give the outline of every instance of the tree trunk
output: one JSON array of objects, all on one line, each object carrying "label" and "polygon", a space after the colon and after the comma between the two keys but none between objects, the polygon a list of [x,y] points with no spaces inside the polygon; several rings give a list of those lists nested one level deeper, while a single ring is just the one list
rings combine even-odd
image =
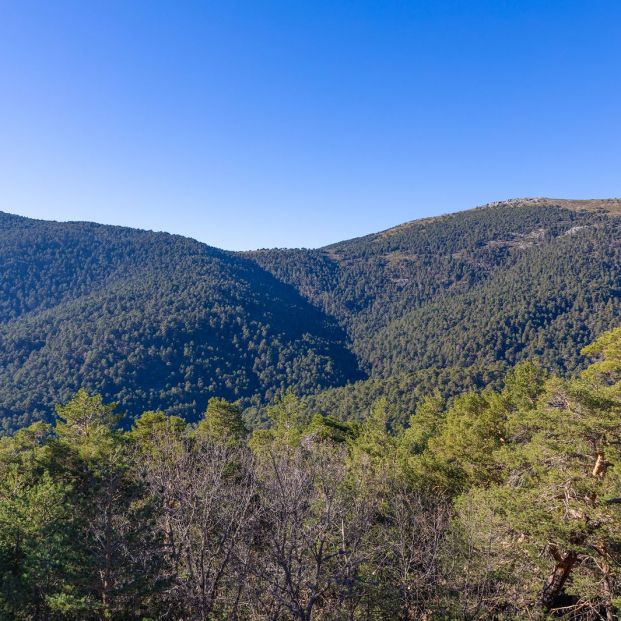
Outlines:
[{"label": "tree trunk", "polygon": [[618,618],[615,612],[615,609],[612,602],[613,596],[613,591],[611,583],[610,574],[610,567],[605,563],[603,567],[604,573],[603,585],[603,589],[606,599],[605,605],[606,617],[606,621],[617,621]]},{"label": "tree trunk", "polygon": [[544,610],[550,610],[557,601],[570,574],[577,560],[577,554],[574,552],[569,552],[561,557],[559,556],[553,571],[547,579],[540,595],[540,603]]}]

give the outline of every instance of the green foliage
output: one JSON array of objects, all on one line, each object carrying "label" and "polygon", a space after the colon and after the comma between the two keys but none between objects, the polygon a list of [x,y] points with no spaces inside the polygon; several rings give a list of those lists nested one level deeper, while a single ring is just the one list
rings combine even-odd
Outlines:
[{"label": "green foliage", "polygon": [[58,416],[54,430],[39,423],[19,431],[15,436],[2,438],[0,449],[0,569],[2,580],[0,591],[0,609],[3,619],[71,619],[80,620],[117,618],[121,611],[135,610],[137,620],[157,583],[154,573],[158,546],[151,533],[152,501],[133,473],[134,465],[125,435],[115,429],[120,417],[114,413],[114,405],[104,404],[100,396],[91,396],[81,389],[70,402],[57,408]]},{"label": "green foliage", "polygon": [[[618,567],[621,544],[621,518],[618,494],[621,484],[619,469],[621,462],[619,423],[621,404],[610,374],[617,354],[621,332],[617,330],[604,335],[585,352],[604,356],[578,378],[567,380],[552,378],[521,402],[510,394],[507,400],[518,406],[509,409],[503,421],[506,439],[503,444],[489,447],[488,460],[497,467],[478,480],[469,477],[465,495],[459,501],[460,528],[470,527],[471,549],[468,562],[474,561],[504,572],[494,577],[501,589],[495,593],[492,608],[514,607],[523,613],[538,606],[545,612],[558,609],[582,611],[580,618],[616,618],[613,593],[619,582]],[[520,375],[532,375],[535,369],[521,368],[507,384],[510,390]],[[489,574],[479,573],[478,586],[491,578]],[[488,529],[491,514],[496,524],[492,532]],[[514,571],[515,578],[507,580],[507,571]]]},{"label": "green foliage", "polygon": [[196,435],[206,440],[213,442],[220,442],[237,444],[243,442],[248,433],[242,417],[242,410],[238,405],[232,404],[220,398],[210,398],[204,417],[199,422],[196,429]]},{"label": "green foliage", "polygon": [[572,211],[550,202],[538,205],[509,203],[410,223],[376,234],[336,244],[320,250],[264,250],[249,255],[280,279],[291,284],[315,304],[340,320],[350,335],[354,351],[370,374],[382,377],[445,366],[488,366],[502,360],[510,364],[535,354],[543,356],[545,364],[561,371],[571,370],[584,361],[577,351],[620,317],[617,292],[620,284],[619,259],[619,219],[583,211]]},{"label": "green foliage", "polygon": [[269,428],[256,430],[251,439],[250,444],[256,450],[261,447],[268,448],[272,445],[298,446],[311,416],[308,409],[304,403],[292,393],[288,392],[266,408],[266,416],[269,423]]},{"label": "green foliage", "polygon": [[91,224],[36,221],[3,214],[0,218],[0,261],[4,268],[0,294],[0,416],[7,431],[41,418],[51,419],[53,404],[65,401],[82,386],[118,404],[127,415],[126,427],[141,411],[161,409],[195,423],[213,396],[241,403],[252,426],[264,422],[263,406],[288,390],[311,397],[309,408],[343,420],[364,418],[375,399],[386,396],[396,424],[406,424],[421,396],[438,387],[447,398],[467,389],[499,384],[506,371],[517,362],[537,355],[545,367],[565,374],[585,365],[579,349],[620,319],[620,220],[604,212],[571,210],[563,203],[526,201],[502,204],[412,223],[317,250],[268,250],[239,254],[225,252],[176,236]]},{"label": "green foliage", "polygon": [[514,202],[411,223],[380,233],[333,245],[321,250],[267,250],[249,254],[262,266],[293,286],[321,309],[337,318],[348,332],[355,355],[372,378],[310,398],[315,407],[343,419],[363,417],[375,399],[384,396],[397,405],[396,417],[405,424],[421,396],[440,386],[445,397],[492,383],[497,386],[508,369],[519,361],[538,357],[544,367],[565,374],[585,365],[587,359],[578,351],[602,332],[615,326],[621,316],[618,292],[621,288],[621,222],[614,216],[567,209],[550,201],[536,204]]},{"label": "green foliage", "polygon": [[178,236],[84,223],[53,223],[0,214],[0,261],[4,268],[0,294],[0,416],[7,431],[41,418],[51,419],[53,404],[64,402],[82,386],[118,404],[127,416],[126,427],[141,411],[161,409],[195,423],[213,396],[240,402],[253,426],[264,421],[262,407],[287,390],[312,396],[310,408],[341,419],[362,419],[376,399],[386,396],[397,424],[406,424],[421,396],[438,387],[445,397],[499,382],[514,363],[537,355],[544,366],[564,374],[585,365],[579,349],[619,320],[621,222],[616,216],[596,211],[577,211],[551,201],[535,203],[518,201],[406,224],[390,230],[315,250],[268,250],[239,254],[224,252]]},{"label": "green foliage", "polygon": [[598,360],[592,363],[583,373],[583,377],[609,385],[612,392],[618,394],[617,390],[621,379],[621,328],[617,328],[604,334],[593,343],[582,349],[583,356],[584,355]]},{"label": "green foliage", "polygon": [[537,619],[552,615],[574,621],[618,618],[621,595],[621,328],[578,350],[619,319],[621,223],[609,214],[571,211],[552,204],[514,203],[418,222],[318,250],[270,251],[236,255],[172,236],[92,225],[37,222],[0,214],[0,256],[9,274],[0,284],[0,410],[7,429],[22,428],[0,439],[0,618],[14,621],[187,619],[292,620]]},{"label": "green foliage", "polygon": [[48,471],[37,472],[33,467],[37,450],[22,451],[11,460],[3,460],[1,466],[0,503],[0,611],[2,618],[27,619],[46,598],[56,598],[68,595],[69,586],[64,579],[63,574],[73,574],[72,559],[67,553],[71,548],[73,529],[68,485],[53,480]]},{"label": "green foliage", "polygon": [[426,369],[412,373],[397,375],[386,378],[372,378],[355,382],[346,386],[328,389],[304,398],[309,410],[323,413],[344,421],[362,421],[368,416],[374,403],[380,399],[385,399],[391,427],[406,426],[422,400],[428,395],[437,391],[445,400],[466,391],[481,389],[486,386],[501,387],[502,377],[508,368],[507,364],[497,363],[488,368],[476,367],[462,368],[454,367]]},{"label": "green foliage", "polygon": [[182,418],[175,416],[168,416],[160,411],[155,412],[151,411],[147,411],[134,420],[133,426],[131,430],[128,434],[129,439],[137,449],[140,455],[147,458],[156,456],[160,448],[162,438],[166,438],[172,442],[180,442],[187,430],[187,424]]},{"label": "green foliage", "polygon": [[620,222],[614,218],[607,227],[591,224],[571,235],[562,235],[550,242],[521,250],[504,269],[494,271],[480,285],[461,292],[454,292],[412,311],[384,327],[364,348],[363,357],[381,361],[381,366],[374,369],[375,374],[387,375],[442,365],[468,367],[475,364],[485,366],[504,361],[510,364],[537,356],[545,366],[563,373],[580,367],[586,360],[578,354],[580,348],[604,330],[615,326],[621,313],[618,294],[621,278]]},{"label": "green foliage", "polygon": [[389,429],[389,416],[385,399],[380,399],[373,405],[369,414],[362,423],[353,443],[354,447],[368,458],[382,459],[391,454],[395,441]]},{"label": "green foliage", "polygon": [[530,361],[526,361],[518,364],[508,373],[504,383],[503,395],[510,405],[515,409],[527,411],[531,409],[535,406],[543,391],[548,373],[537,363]]},{"label": "green foliage", "polygon": [[416,409],[415,415],[411,417],[409,427],[404,431],[402,442],[408,452],[415,455],[420,454],[427,448],[430,439],[439,434],[440,430],[445,418],[445,401],[437,390],[433,395],[429,395],[423,399]]},{"label": "green foliage", "polygon": [[113,431],[121,419],[121,415],[115,414],[116,404],[104,404],[101,395],[90,396],[85,389],[80,389],[69,402],[56,408],[57,419],[56,426],[56,432],[59,442],[64,443],[76,451],[81,459],[95,463],[104,461],[117,447],[117,439]]},{"label": "green foliage", "polygon": [[3,272],[0,281],[0,413],[5,429],[14,429],[38,418],[51,419],[54,404],[68,400],[81,386],[119,404],[129,419],[146,410],[162,409],[195,422],[213,395],[232,400],[243,399],[245,405],[264,403],[289,388],[305,394],[362,377],[352,354],[346,348],[344,335],[333,320],[310,305],[301,296],[247,259],[178,236],[83,223],[53,223],[0,214],[0,262]]},{"label": "green foliage", "polygon": [[584,351],[596,359],[585,371],[569,379],[545,373],[537,363],[520,363],[509,372],[500,390],[469,391],[447,401],[438,390],[422,400],[406,429],[396,424],[388,399],[378,399],[361,422],[344,422],[309,409],[307,401],[289,393],[267,408],[269,425],[248,435],[238,406],[220,399],[211,399],[204,417],[196,426],[156,410],[138,416],[129,432],[119,428],[114,406],[82,389],[58,410],[55,427],[38,422],[0,440],[0,617],[8,621],[138,619],[237,619],[241,621],[339,619],[354,621],[436,619],[526,619],[565,618],[570,621],[616,620],[621,592],[621,377],[618,372],[621,330],[606,333]]},{"label": "green foliage", "polygon": [[443,473],[442,486],[453,491],[495,479],[497,475],[497,466],[493,454],[505,441],[506,433],[507,410],[502,398],[489,390],[481,393],[467,393],[457,398],[447,411],[442,425],[438,434],[429,440],[428,452],[423,456],[431,460],[428,465],[432,470],[441,469]]},{"label": "green foliage", "polygon": [[342,443],[353,437],[357,434],[357,428],[354,424],[337,421],[331,417],[320,414],[315,414],[312,418],[306,430],[307,436],[308,437],[322,441],[330,441],[336,443]]}]

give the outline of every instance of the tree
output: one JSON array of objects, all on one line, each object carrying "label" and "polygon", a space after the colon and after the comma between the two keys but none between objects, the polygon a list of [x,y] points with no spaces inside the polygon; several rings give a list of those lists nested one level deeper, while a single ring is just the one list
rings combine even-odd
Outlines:
[{"label": "tree", "polygon": [[429,440],[438,434],[440,430],[445,417],[445,408],[446,404],[439,391],[435,391],[432,395],[428,395],[422,399],[416,410],[415,415],[410,418],[409,427],[405,430],[402,440],[402,444],[408,453],[416,455],[421,453],[427,448]]},{"label": "tree", "polygon": [[446,499],[413,489],[404,478],[394,480],[387,496],[385,518],[387,522],[383,539],[383,551],[386,555],[382,567],[387,587],[397,590],[399,616],[402,621],[412,621],[420,619],[430,618],[440,599],[442,577],[441,554],[450,514],[450,506]]},{"label": "tree", "polygon": [[617,351],[621,330],[598,342],[589,350],[605,357],[573,380],[549,379],[535,404],[511,411],[506,424],[505,443],[493,455],[501,474],[487,479],[487,485],[472,489],[466,495],[476,499],[476,504],[499,517],[494,556],[498,566],[510,564],[520,580],[519,597],[506,591],[505,604],[512,602],[529,611],[537,605],[544,611],[562,611],[611,620],[616,618],[621,540],[621,517],[619,510],[621,432],[619,426],[621,407],[614,359],[605,360],[606,353]]},{"label": "tree", "polygon": [[300,447],[271,447],[268,455],[258,463],[258,472],[263,528],[261,548],[261,560],[253,565],[256,589],[253,594],[259,614],[278,619],[282,612],[299,621],[310,621],[318,608],[326,615],[336,599],[342,576],[338,559],[347,553],[347,509],[343,492],[346,475],[343,451],[324,445],[317,445],[310,451]]},{"label": "tree", "polygon": [[44,423],[36,423],[9,438],[0,438],[0,615],[3,619],[28,620],[46,619],[55,611],[64,610],[68,619],[77,619],[91,609],[90,603],[74,589],[80,570],[74,540],[76,529],[70,484],[56,479],[52,474],[51,456],[47,446],[51,430]]},{"label": "tree", "polygon": [[[160,510],[155,529],[163,544],[165,561],[162,567],[162,579],[165,584],[163,596],[178,617],[207,620],[217,615],[237,619],[244,604],[243,598],[246,579],[250,536],[254,528],[256,487],[254,479],[252,455],[246,448],[232,442],[229,434],[216,436],[209,434],[179,435],[177,425],[159,422],[149,433],[149,446],[153,453],[143,469],[143,476]],[[143,429],[145,421],[138,421],[138,427]]]},{"label": "tree", "polygon": [[242,444],[248,435],[248,430],[245,425],[242,416],[242,410],[238,405],[230,403],[223,399],[214,397],[209,400],[207,409],[204,416],[199,422],[196,429],[196,434],[201,437],[211,442],[219,443]]},{"label": "tree", "polygon": [[121,416],[114,413],[114,404],[105,404],[99,395],[91,396],[81,389],[72,400],[57,408],[56,438],[52,447],[57,453],[63,478],[71,482],[73,493],[72,498],[77,526],[76,540],[80,555],[80,573],[78,587],[85,597],[91,598],[97,618],[103,621],[129,610],[139,615],[158,586],[156,576],[159,559],[159,547],[153,535],[153,508],[146,488],[134,475],[132,457],[126,436],[115,428]]}]

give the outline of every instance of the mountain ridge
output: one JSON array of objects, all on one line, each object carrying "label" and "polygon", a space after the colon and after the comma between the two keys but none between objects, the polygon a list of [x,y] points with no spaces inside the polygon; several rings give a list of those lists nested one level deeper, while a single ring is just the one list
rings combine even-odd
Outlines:
[{"label": "mountain ridge", "polygon": [[[540,356],[546,365],[566,374],[583,364],[576,350],[619,321],[621,292],[621,199],[584,200],[532,198],[494,202],[474,209],[408,222],[390,229],[314,249],[269,249],[241,252],[225,251],[184,236],[93,223],[35,220],[0,212],[0,416],[8,430],[33,418],[48,417],[54,404],[83,386],[119,403],[132,417],[144,409],[162,408],[195,420],[211,395],[240,400],[258,413],[265,404],[287,389],[308,397],[326,389],[382,395],[382,383],[421,395],[441,375],[449,393],[466,385],[485,385],[523,357]],[[359,404],[345,412],[356,418]],[[369,376],[373,390],[361,387]]]},{"label": "mountain ridge", "polygon": [[145,409],[165,408],[191,419],[199,416],[213,393],[232,399],[269,399],[289,385],[305,391],[342,382],[353,376],[362,377],[335,322],[307,303],[297,292],[243,257],[180,236],[101,225],[49,223],[45,221],[12,220],[9,226],[0,227],[0,263],[3,269],[0,302],[0,411],[7,426],[23,425],[31,418],[48,417],[55,403],[65,400],[82,385],[118,402],[132,417]]}]

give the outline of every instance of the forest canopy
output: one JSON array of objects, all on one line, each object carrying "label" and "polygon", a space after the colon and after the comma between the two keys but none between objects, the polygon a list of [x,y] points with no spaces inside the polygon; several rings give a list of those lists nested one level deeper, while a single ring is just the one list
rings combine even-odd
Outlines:
[{"label": "forest canopy", "polygon": [[516,362],[537,357],[545,367],[566,376],[587,364],[579,349],[618,323],[621,316],[621,222],[616,201],[575,202],[535,199],[504,202],[450,215],[407,223],[386,231],[313,250],[264,250],[246,253],[226,252],[180,236],[86,223],[62,223],[34,220],[0,213],[0,423],[9,432],[36,420],[52,420],[54,404],[67,401],[81,386],[116,404],[126,414],[125,427],[143,411],[160,409],[196,422],[213,396],[240,402],[252,424],[265,423],[265,407],[288,390],[308,398],[319,410],[345,420],[360,418],[378,397],[385,396],[401,424],[414,412],[420,396],[438,386],[446,398],[470,388],[499,387],[505,374]]},{"label": "forest canopy", "polygon": [[425,396],[406,427],[391,427],[384,398],[377,401],[363,420],[348,422],[318,413],[291,393],[268,408],[269,428],[249,432],[238,406],[212,398],[197,425],[158,411],[143,412],[128,431],[120,428],[117,408],[83,389],[57,409],[53,424],[38,422],[0,439],[0,617],[6,621],[132,619],[348,620],[395,619],[616,619],[621,601],[621,479],[621,328],[604,334],[582,352],[593,362],[573,378],[560,377],[529,361],[509,370],[501,390],[468,391],[447,401],[438,391]]}]

